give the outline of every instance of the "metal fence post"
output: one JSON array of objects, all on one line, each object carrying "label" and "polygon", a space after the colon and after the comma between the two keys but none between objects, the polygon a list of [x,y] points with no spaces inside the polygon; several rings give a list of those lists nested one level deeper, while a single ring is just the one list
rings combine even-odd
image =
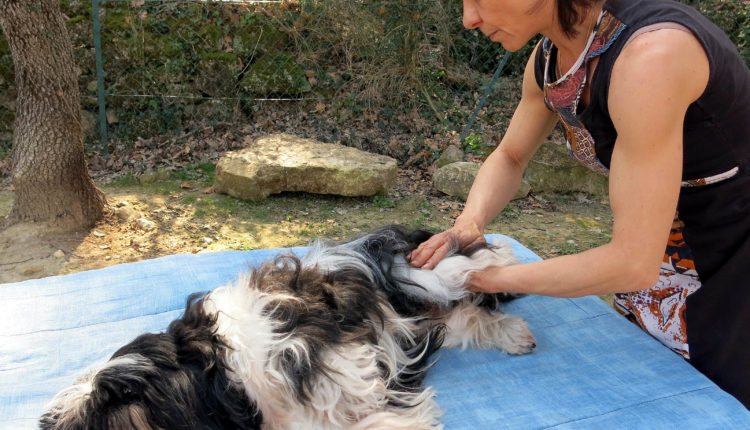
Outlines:
[{"label": "metal fence post", "polygon": [[474,123],[479,112],[484,106],[488,97],[494,86],[495,82],[504,68],[509,58],[511,53],[510,51],[506,51],[499,64],[491,80],[487,85],[484,92],[464,129],[460,135],[460,140],[461,144],[464,144],[466,138]]},{"label": "metal fence post", "polygon": [[97,84],[98,112],[98,118],[100,134],[100,141],[102,145],[102,151],[105,158],[109,156],[108,146],[106,109],[105,104],[104,74],[102,57],[101,34],[101,29],[99,15],[99,0],[92,0],[92,9],[93,31],[95,53]]}]

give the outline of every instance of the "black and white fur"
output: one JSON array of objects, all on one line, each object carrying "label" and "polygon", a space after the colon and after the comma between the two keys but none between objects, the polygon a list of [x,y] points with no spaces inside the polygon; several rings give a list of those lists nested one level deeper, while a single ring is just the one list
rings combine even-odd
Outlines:
[{"label": "black and white fur", "polygon": [[239,281],[203,295],[190,296],[183,316],[171,323],[165,333],[145,334],[118,350],[104,366],[55,396],[48,412],[39,419],[43,429],[329,429],[438,429],[441,412],[433,398],[435,392],[421,385],[432,353],[442,346],[498,348],[514,355],[529,352],[536,344],[524,320],[501,312],[498,305],[510,297],[469,293],[465,288],[469,274],[487,267],[518,263],[508,247],[484,246],[448,256],[432,271],[410,267],[404,256],[430,235],[424,232],[407,233],[388,226],[346,244],[317,242],[302,259],[289,255],[280,257],[241,277]]}]

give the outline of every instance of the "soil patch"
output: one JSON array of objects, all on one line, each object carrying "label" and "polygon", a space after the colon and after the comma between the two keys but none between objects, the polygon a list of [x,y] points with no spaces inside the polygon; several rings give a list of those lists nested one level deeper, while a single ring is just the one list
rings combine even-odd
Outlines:
[{"label": "soil patch", "polygon": [[[211,185],[213,180],[212,163],[204,163],[150,177],[99,175],[97,183],[107,196],[110,208],[106,217],[90,230],[72,233],[59,233],[41,225],[17,225],[0,232],[0,283],[71,273],[173,254],[284,247],[305,245],[316,239],[346,240],[383,225],[395,224],[437,232],[448,228],[463,208],[463,203],[432,190],[430,172],[402,167],[395,186],[385,195],[366,198],[356,198],[298,193],[285,193],[257,201],[245,201],[214,193]],[[535,195],[513,202],[487,227],[487,233],[502,233],[517,239],[543,258],[579,252],[607,242],[611,236],[611,214],[608,202],[585,195]],[[0,218],[8,214],[14,194],[7,185],[0,193]]]}]

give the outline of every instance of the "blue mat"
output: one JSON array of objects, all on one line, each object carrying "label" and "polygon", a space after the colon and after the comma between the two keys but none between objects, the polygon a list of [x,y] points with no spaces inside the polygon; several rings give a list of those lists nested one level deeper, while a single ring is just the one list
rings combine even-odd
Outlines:
[{"label": "blue mat", "polygon": [[[623,318],[598,298],[563,299],[529,296],[510,303],[505,309],[526,319],[537,339],[537,349],[529,355],[513,356],[490,350],[442,350],[437,365],[431,370],[425,383],[437,389],[439,405],[446,411],[443,420],[446,430],[507,429],[657,428],[706,429],[750,428],[750,412],[676,355]],[[68,386],[90,366],[107,359],[112,352],[142,332],[162,330],[181,314],[188,293],[209,290],[235,279],[238,273],[285,250],[275,250],[235,251],[195,255],[177,255],[64,276],[0,285],[0,429],[36,429],[36,421],[55,392]],[[539,260],[536,255],[511,238],[515,253],[525,262]],[[304,253],[305,248],[294,248],[293,252]]]}]

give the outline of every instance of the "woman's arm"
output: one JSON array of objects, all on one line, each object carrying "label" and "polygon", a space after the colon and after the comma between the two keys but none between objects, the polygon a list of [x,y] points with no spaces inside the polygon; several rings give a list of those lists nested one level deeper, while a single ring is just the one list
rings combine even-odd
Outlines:
[{"label": "woman's arm", "polygon": [[463,212],[456,220],[453,228],[434,236],[411,253],[411,265],[431,270],[448,252],[456,241],[460,247],[484,240],[483,231],[487,224],[503,209],[518,190],[525,167],[545,138],[549,135],[557,121],[557,116],[546,107],[542,92],[535,80],[534,67],[535,50],[527,63],[524,74],[522,89],[522,96],[501,142],[482,165],[472,186]]},{"label": "woman's arm", "polygon": [[695,37],[683,31],[666,29],[643,34],[632,41],[621,54],[614,66],[611,79],[609,101],[610,114],[618,134],[610,167],[610,199],[614,217],[613,236],[608,244],[578,254],[559,257],[536,263],[488,269],[473,276],[471,289],[493,293],[500,291],[568,297],[640,290],[653,286],[656,282],[676,208],[680,187],[682,160],[683,123],[687,107],[702,94],[708,81],[709,67],[705,53]]}]

